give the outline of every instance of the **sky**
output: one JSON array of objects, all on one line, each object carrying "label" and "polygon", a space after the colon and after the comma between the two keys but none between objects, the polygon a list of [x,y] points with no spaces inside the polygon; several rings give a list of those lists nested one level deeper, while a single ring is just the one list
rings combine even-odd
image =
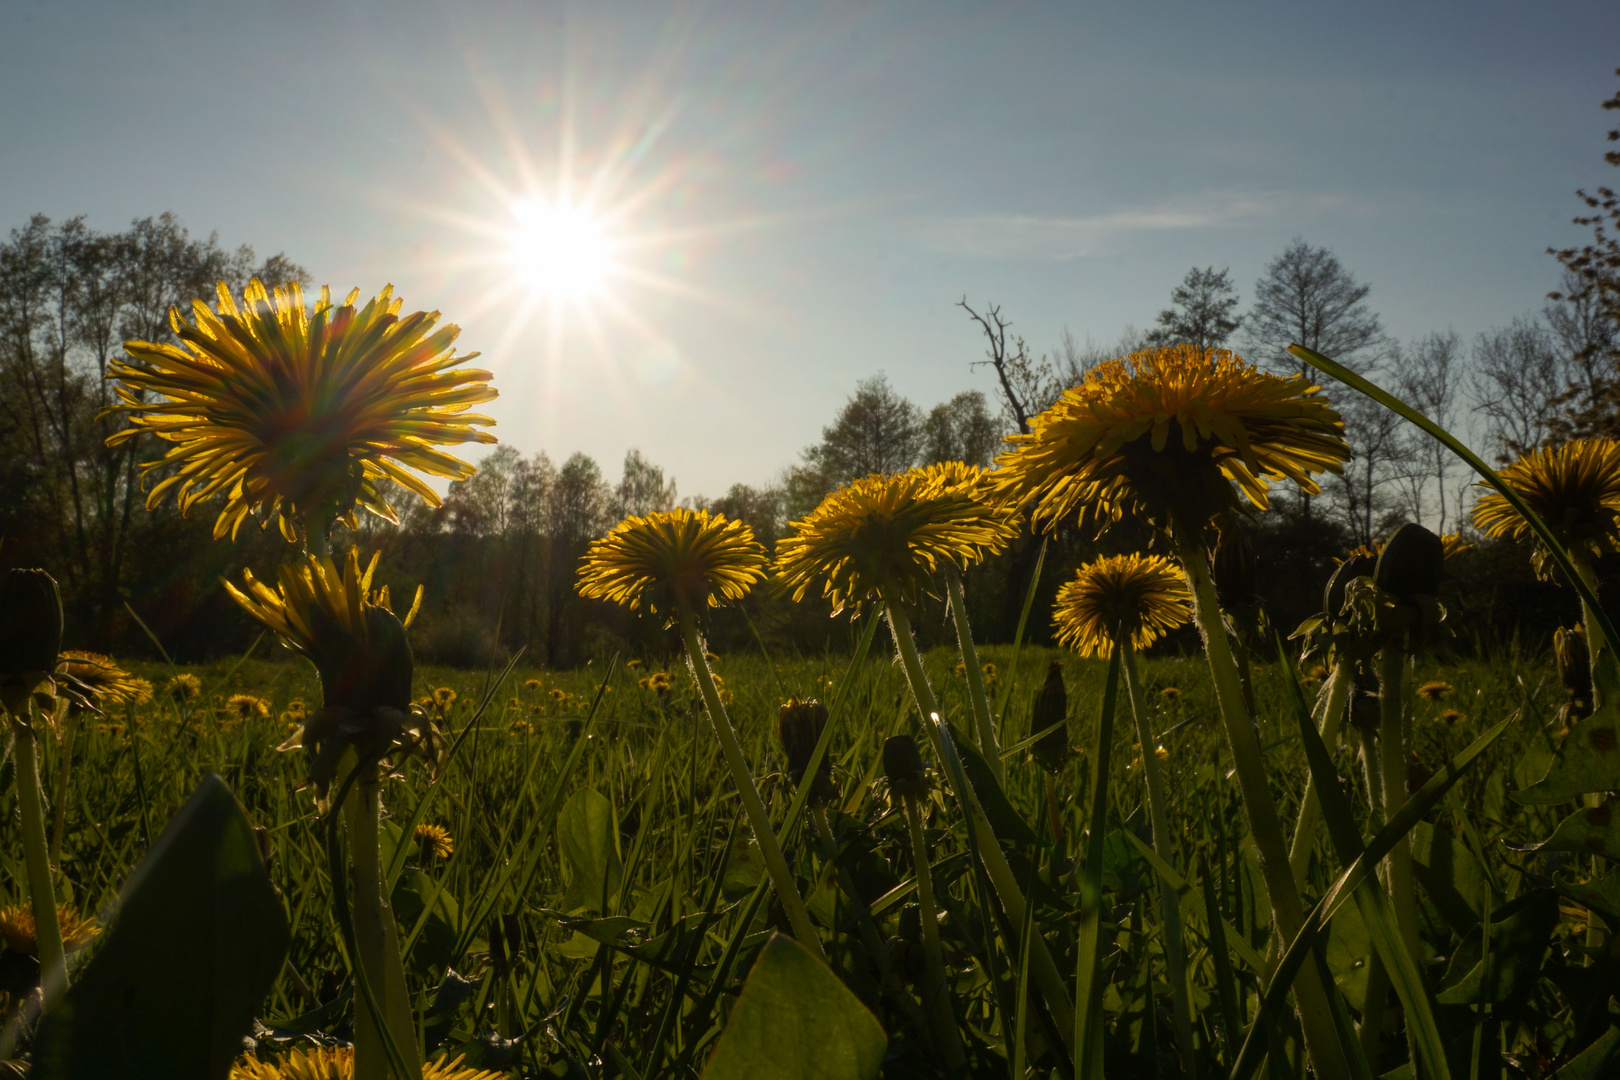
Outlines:
[{"label": "sky", "polygon": [[[955,303],[997,304],[1035,352],[1053,350],[1065,330],[1104,345],[1151,323],[1190,266],[1230,267],[1245,309],[1264,267],[1296,236],[1335,251],[1398,340],[1454,328],[1466,338],[1539,308],[1558,271],[1546,248],[1581,242],[1574,191],[1620,180],[1602,160],[1620,57],[1620,5],[1610,2],[1266,3],[667,2],[511,3],[323,0],[248,4],[3,0],[0,26],[0,224],[12,229],[37,212],[110,230],[171,210],[195,233],[290,256],[338,293],[393,284],[409,310],[439,309],[497,378],[496,435],[526,454],[591,454],[612,480],[632,447],[666,469],[685,496],[768,482],[819,436],[860,380],[881,372],[924,409],[969,388],[995,393],[979,331]],[[516,255],[533,207],[562,204],[600,228],[606,269],[598,288],[580,296],[550,292]]]}]

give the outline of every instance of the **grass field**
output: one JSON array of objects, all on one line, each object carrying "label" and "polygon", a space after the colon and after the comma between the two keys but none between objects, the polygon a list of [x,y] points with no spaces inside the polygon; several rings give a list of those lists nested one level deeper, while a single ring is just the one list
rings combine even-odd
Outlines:
[{"label": "grass field", "polygon": [[[415,691],[463,743],[436,781],[414,760],[385,785],[384,863],[405,843],[393,897],[424,1049],[518,1075],[697,1076],[714,1045],[755,954],[779,916],[708,721],[685,668],[635,660],[563,672],[418,669]],[[1508,651],[1443,668],[1419,664],[1406,685],[1439,679],[1451,687],[1442,700],[1409,702],[1416,772],[1433,771],[1494,722],[1517,718],[1414,832],[1423,944],[1433,988],[1453,987],[1479,959],[1481,930],[1502,960],[1494,990],[1436,1008],[1461,1075],[1498,1076],[1498,1061],[1540,1076],[1608,1029],[1608,1001],[1585,991],[1612,962],[1604,949],[1586,950],[1586,909],[1545,888],[1559,857],[1513,849],[1547,837],[1572,806],[1519,806],[1510,794],[1540,777],[1551,759],[1562,689],[1546,658]],[[190,669],[132,663],[159,690],[153,703],[81,720],[65,799],[59,896],[88,913],[104,911],[164,825],[210,770],[225,779],[257,827],[292,930],[291,954],[264,1007],[261,1051],[348,1036],[353,992],[311,792],[296,790],[306,758],[276,751],[303,707],[321,700],[312,669],[266,641],[257,655]],[[986,647],[1005,760],[1005,807],[986,806],[1035,905],[1032,929],[998,924],[972,871],[961,814],[936,784],[927,823],[950,995],[974,1076],[1061,1075],[1059,1041],[1018,959],[1037,932],[1072,979],[1079,903],[1072,872],[1090,811],[1090,766],[1107,664],[1043,648]],[[873,909],[864,931],[809,820],[782,839],[834,968],[889,1033],[885,1076],[927,1076],[926,1031],[877,984],[884,965],[905,988],[922,978],[921,941],[908,829],[880,777],[883,739],[919,729],[903,673],[881,628],[868,658],[736,655],[715,659],[749,762],[778,824],[792,796],[774,731],[778,707],[792,693],[833,703],[831,745],[839,794],[827,818],[846,880]],[[1175,872],[1187,879],[1182,908],[1200,1073],[1225,1076],[1258,1012],[1269,918],[1203,659],[1166,657],[1142,665],[1167,785]],[[1156,877],[1139,841],[1149,838],[1138,749],[1123,698],[1114,729],[1103,899],[1103,1033],[1108,1075],[1176,1074]],[[1255,669],[1256,702],[1274,795],[1290,832],[1307,777],[1283,665]],[[1034,696],[1054,659],[1065,663],[1070,756],[1053,781],[1022,751]],[[1336,919],[1325,959],[1352,1009],[1365,1008],[1368,934],[1351,907]],[[972,715],[955,651],[927,653],[928,676],[965,744]],[[18,824],[0,818],[0,901],[26,904]],[[1317,839],[1307,904],[1339,870],[1324,835]],[[1300,1075],[1287,1014],[1274,1019],[1290,1054],[1271,1055],[1271,1076]],[[1371,1063],[1376,1074],[1408,1058],[1396,1025]],[[1352,734],[1335,754],[1347,790],[1362,790]],[[43,738],[41,770],[48,799],[57,791],[59,744]],[[0,968],[14,991],[35,977],[28,958],[8,953]],[[164,688],[180,670],[201,680],[197,697],[179,701]],[[415,839],[414,819],[447,832],[448,852]],[[1235,936],[1212,935],[1204,900],[1213,898]],[[1587,878],[1589,858],[1563,855],[1563,879]],[[640,683],[663,669],[667,693]]]}]

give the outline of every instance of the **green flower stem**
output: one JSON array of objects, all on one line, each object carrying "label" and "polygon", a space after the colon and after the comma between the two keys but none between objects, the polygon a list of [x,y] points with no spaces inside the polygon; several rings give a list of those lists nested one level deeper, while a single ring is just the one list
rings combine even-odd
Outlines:
[{"label": "green flower stem", "polygon": [[[970,788],[963,793],[972,811],[970,825],[974,830],[984,868],[1011,924],[1018,927],[1024,924],[1026,903],[1015,876],[974,792]],[[943,763],[945,751],[938,732],[929,717],[940,714],[937,702],[929,685],[913,640],[909,618],[898,603],[885,603],[884,608],[889,620],[896,647],[933,748]],[[1074,1009],[1063,980],[1040,932],[1032,936],[1031,969],[1058,1030],[1068,1039],[1074,1028]]]},{"label": "green flower stem", "polygon": [[778,843],[765,807],[754,784],[752,775],[713,681],[694,616],[684,603],[677,609],[677,618],[693,673],[704,699],[711,722],[734,780],[779,901],[799,942],[825,964],[826,956]]},{"label": "green flower stem", "polygon": [[[1378,661],[1380,725],[1379,749],[1384,821],[1390,821],[1407,798],[1408,737],[1406,732],[1404,700],[1405,650],[1392,640],[1380,653]],[[1423,965],[1417,918],[1415,880],[1408,838],[1402,836],[1385,860],[1384,866],[1400,937],[1412,960],[1421,972]]]},{"label": "green flower stem", "polygon": [[[1593,701],[1588,703],[1594,712],[1601,703],[1597,699],[1600,685],[1596,675],[1600,651],[1608,650],[1611,646],[1605,639],[1600,623],[1583,593],[1581,598],[1583,622],[1588,648]],[[1570,559],[1578,575],[1587,586],[1590,593],[1595,596],[1597,592],[1597,579],[1589,560],[1571,547]],[[1606,933],[1600,917],[1594,913],[1589,916],[1586,943],[1592,949],[1602,948],[1606,942]],[[1587,793],[1583,798],[1584,805],[1594,808],[1602,804],[1603,793]],[[1594,877],[1598,873],[1596,856],[1592,858]],[[1594,962],[1594,957],[1589,956],[1585,959],[1588,966]]]},{"label": "green flower stem", "polygon": [[[1135,721],[1146,787],[1154,849],[1167,865],[1175,866],[1164,788],[1158,765],[1155,742],[1135,665],[1134,650],[1127,634],[1116,635],[1115,646],[1121,650],[1125,682]],[[1197,1067],[1192,1038],[1192,1019],[1184,940],[1177,891],[1168,881],[1160,880],[1160,893],[1164,931],[1163,942],[1168,980],[1172,990],[1172,1007],[1184,1078],[1196,1080]]]},{"label": "green flower stem", "polygon": [[[1221,713],[1273,917],[1273,931],[1283,943],[1293,940],[1303,926],[1303,915],[1276,806],[1272,798],[1257,727],[1245,708],[1238,671],[1221,617],[1210,571],[1207,551],[1196,534],[1177,529],[1176,548],[1193,593],[1194,613],[1201,631]],[[1349,1080],[1349,1065],[1339,1045],[1332,1007],[1315,964],[1305,964],[1294,983],[1295,998],[1306,1046],[1319,1080]]]},{"label": "green flower stem", "polygon": [[343,807],[353,867],[353,919],[357,957],[382,1013],[380,1018],[372,1014],[363,998],[357,996],[356,1015],[354,1080],[386,1080],[390,1075],[389,1057],[379,1029],[386,1027],[410,1075],[395,1080],[422,1080],[413,1018],[391,914],[383,889],[379,836],[380,802],[380,779],[376,764],[367,765]]},{"label": "green flower stem", "polygon": [[938,927],[938,918],[931,874],[931,860],[923,827],[922,810],[916,795],[905,795],[902,802],[911,842],[925,960],[923,997],[948,1074],[958,1074],[965,1068],[965,1057],[948,987]]},{"label": "green flower stem", "polygon": [[30,901],[34,918],[37,955],[41,965],[41,986],[46,1010],[52,1007],[68,989],[69,982],[49,860],[37,760],[36,727],[38,720],[31,703],[27,706],[33,723],[27,725],[14,716],[12,726],[16,764],[16,779]]},{"label": "green flower stem", "polygon": [[[1308,778],[1290,850],[1290,865],[1297,887],[1304,887],[1321,820],[1321,805],[1317,791]],[[1323,709],[1320,719],[1320,730],[1323,743],[1331,749],[1336,746],[1353,682],[1353,666],[1349,661],[1340,659],[1335,665],[1323,690]]]},{"label": "green flower stem", "polygon": [[948,566],[944,573],[948,598],[958,640],[959,650],[969,685],[971,701],[976,723],[979,750],[999,784],[1004,776],[1004,766],[983,680],[983,672],[974,644],[960,575],[955,568]]},{"label": "green flower stem", "polygon": [[76,731],[79,723],[78,709],[70,708],[62,721],[62,728],[59,740],[59,761],[52,805],[53,820],[48,853],[49,862],[53,865],[59,864],[65,826],[66,809],[69,798],[69,784]]}]

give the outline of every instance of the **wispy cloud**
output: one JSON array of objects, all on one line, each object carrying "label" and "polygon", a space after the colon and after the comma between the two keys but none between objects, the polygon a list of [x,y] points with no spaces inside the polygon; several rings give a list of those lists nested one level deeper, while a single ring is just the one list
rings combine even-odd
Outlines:
[{"label": "wispy cloud", "polygon": [[1305,217],[1327,210],[1345,210],[1350,200],[1334,193],[1256,192],[1204,192],[1154,206],[1129,208],[1088,216],[1053,216],[1018,214],[986,214],[930,218],[916,221],[910,230],[913,241],[926,249],[952,255],[981,258],[1062,261],[1117,251],[1122,241],[1133,233],[1241,227],[1284,217]]}]

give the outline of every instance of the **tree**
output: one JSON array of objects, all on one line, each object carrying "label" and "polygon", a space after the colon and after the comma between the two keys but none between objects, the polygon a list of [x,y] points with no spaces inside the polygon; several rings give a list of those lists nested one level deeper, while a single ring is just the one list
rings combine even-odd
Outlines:
[{"label": "tree", "polygon": [[1007,340],[1007,332],[1013,324],[1003,318],[999,306],[990,303],[982,314],[969,306],[965,298],[957,303],[980,327],[987,340],[987,359],[973,363],[970,367],[988,365],[995,371],[1003,398],[1003,414],[1008,426],[1017,428],[1019,433],[1028,434],[1030,418],[1047,408],[1062,390],[1050,362],[1044,355],[1038,359],[1031,357],[1023,337],[1015,337],[1010,347]]},{"label": "tree", "polygon": [[1246,317],[1245,336],[1250,359],[1303,371],[1303,367],[1285,350],[1290,343],[1300,344],[1353,368],[1366,362],[1382,340],[1383,332],[1378,317],[1365,302],[1371,287],[1357,282],[1328,248],[1313,247],[1297,237],[1288,248],[1269,264],[1256,285],[1254,306]]},{"label": "tree", "polygon": [[989,413],[985,397],[981,391],[966,391],[932,408],[923,424],[923,439],[922,462],[926,464],[948,461],[962,461],[972,465],[989,466],[1001,437],[999,427]]},{"label": "tree", "polygon": [[915,463],[923,447],[923,417],[917,406],[895,392],[883,374],[861,381],[831,425],[823,429],[821,443],[805,451],[804,457],[834,488],[871,473],[890,473],[904,471]]},{"label": "tree", "polygon": [[1486,417],[1488,438],[1495,444],[1499,458],[1506,462],[1549,441],[1559,397],[1569,384],[1569,370],[1546,327],[1533,318],[1515,318],[1510,325],[1480,333],[1473,346],[1473,371],[1470,376],[1471,390],[1478,411]]},{"label": "tree", "polygon": [[1205,269],[1192,268],[1171,294],[1172,307],[1159,312],[1156,327],[1148,332],[1147,342],[1154,347],[1190,343],[1201,349],[1222,348],[1243,320],[1233,313],[1239,302],[1237,291],[1231,282],[1229,268],[1216,273],[1212,266]]},{"label": "tree", "polygon": [[624,460],[622,478],[616,489],[612,513],[619,519],[672,509],[676,502],[676,485],[673,478],[666,483],[663,469],[653,464],[637,449],[630,449]]},{"label": "tree", "polygon": [[[1403,400],[1449,431],[1454,425],[1463,376],[1464,346],[1460,335],[1451,331],[1430,334],[1405,351],[1395,365]],[[1425,434],[1408,431],[1409,453],[1403,455],[1412,467],[1407,469],[1412,519],[1421,523],[1424,516],[1428,480],[1435,481],[1437,505],[1436,532],[1445,532],[1447,516],[1447,483],[1457,459],[1442,444]]]}]

